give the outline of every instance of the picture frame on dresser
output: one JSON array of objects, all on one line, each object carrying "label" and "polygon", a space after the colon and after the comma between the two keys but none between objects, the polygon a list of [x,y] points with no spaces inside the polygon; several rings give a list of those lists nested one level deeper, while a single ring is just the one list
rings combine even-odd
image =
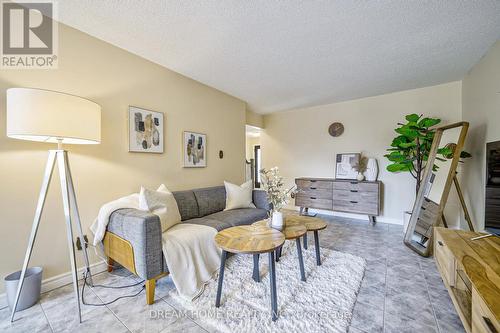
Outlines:
[{"label": "picture frame on dresser", "polygon": [[346,179],[351,180],[349,179],[355,180],[359,172],[355,170],[354,166],[359,163],[361,157],[361,153],[341,153],[336,155],[335,179]]}]

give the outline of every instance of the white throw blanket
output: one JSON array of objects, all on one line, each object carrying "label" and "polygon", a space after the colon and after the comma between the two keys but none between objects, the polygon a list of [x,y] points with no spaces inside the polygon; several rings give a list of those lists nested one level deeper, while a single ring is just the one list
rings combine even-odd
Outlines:
[{"label": "white throw blanket", "polygon": [[[190,301],[201,295],[206,284],[210,281],[220,265],[220,251],[215,244],[214,236],[217,232],[216,229],[206,226],[186,223],[180,223],[167,230],[162,234],[163,252],[170,274],[180,296]],[[111,214],[118,209],[129,208],[139,209],[139,194],[136,193],[108,203],[102,206],[96,219],[90,228],[94,235],[94,246],[102,242]]]},{"label": "white throw blanket", "polygon": [[185,223],[180,223],[165,231],[162,236],[163,244],[163,251],[171,277],[180,296],[189,301],[194,300],[203,293],[205,287],[210,281],[219,268],[220,262],[221,251],[216,245],[214,240],[217,230],[211,227],[200,225]]},{"label": "white throw blanket", "polygon": [[105,204],[101,207],[99,211],[98,216],[90,227],[90,229],[94,234],[93,246],[97,246],[103,240],[110,217],[113,212],[119,209],[132,208],[139,209],[139,196],[138,192],[133,194],[129,195],[110,202]]}]

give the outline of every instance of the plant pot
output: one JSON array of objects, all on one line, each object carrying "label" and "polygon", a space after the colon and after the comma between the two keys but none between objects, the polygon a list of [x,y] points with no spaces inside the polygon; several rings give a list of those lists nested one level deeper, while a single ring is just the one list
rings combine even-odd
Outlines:
[{"label": "plant pot", "polygon": [[377,160],[374,158],[369,158],[368,160],[365,174],[367,182],[368,181],[376,181],[378,176],[378,169]]},{"label": "plant pot", "polygon": [[283,218],[283,214],[280,212],[273,212],[272,215],[271,223],[271,227],[278,230],[283,230],[284,224]]},{"label": "plant pot", "polygon": [[358,181],[362,181],[366,178],[365,177],[361,172],[359,173],[358,173],[357,177],[356,177]]}]

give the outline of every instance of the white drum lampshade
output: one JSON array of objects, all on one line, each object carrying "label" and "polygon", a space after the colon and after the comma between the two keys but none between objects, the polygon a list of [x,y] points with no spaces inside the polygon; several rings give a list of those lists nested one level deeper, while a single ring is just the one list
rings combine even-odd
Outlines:
[{"label": "white drum lampshade", "polygon": [[7,90],[7,136],[11,138],[52,143],[71,144],[99,144],[101,139],[101,106],[87,99],[72,95],[53,91],[27,88],[12,88]]}]

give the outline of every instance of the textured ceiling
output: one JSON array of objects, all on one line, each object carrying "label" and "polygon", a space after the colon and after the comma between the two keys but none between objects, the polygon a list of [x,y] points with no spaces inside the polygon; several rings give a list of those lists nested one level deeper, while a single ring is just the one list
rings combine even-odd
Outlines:
[{"label": "textured ceiling", "polygon": [[59,2],[59,17],[62,22],[203,83],[245,100],[254,111],[264,113],[322,104],[459,80],[486,52],[493,43],[500,38],[500,1],[493,0],[377,1],[270,1],[205,0],[193,1],[147,0],[65,0]]}]

